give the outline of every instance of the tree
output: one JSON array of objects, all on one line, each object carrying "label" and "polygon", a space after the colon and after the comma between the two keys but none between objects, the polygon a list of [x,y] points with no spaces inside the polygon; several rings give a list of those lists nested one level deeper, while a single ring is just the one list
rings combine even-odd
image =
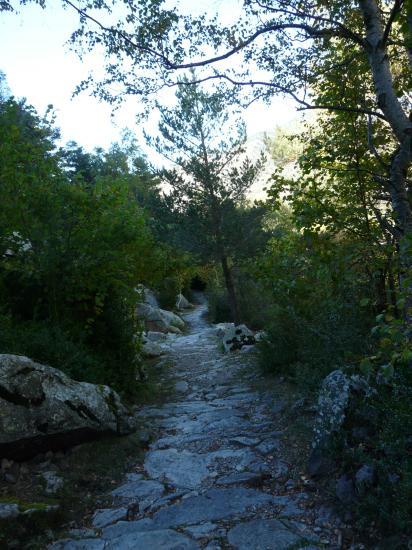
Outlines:
[{"label": "tree", "polygon": [[[232,26],[221,26],[218,17],[207,19],[206,15],[196,18],[180,15],[174,7],[167,7],[165,0],[125,0],[119,21],[110,9],[110,2],[95,0],[75,4],[68,0],[61,1],[78,12],[80,25],[71,38],[83,50],[103,46],[107,51],[106,76],[96,82],[92,77],[80,85],[79,90],[92,86],[95,94],[110,102],[120,102],[125,95],[137,95],[144,100],[163,87],[177,85],[176,72],[195,68],[200,70],[199,81],[223,80],[239,91],[250,90],[248,101],[258,98],[268,100],[275,92],[295,98],[300,108],[363,113],[365,127],[368,117],[383,121],[391,133],[392,153],[383,175],[376,184],[391,195],[391,205],[396,217],[395,237],[399,243],[401,260],[406,272],[412,269],[412,255],[409,250],[412,237],[412,206],[409,196],[408,172],[411,162],[412,123],[409,119],[408,91],[411,80],[412,7],[409,0],[289,0],[244,0],[242,14]],[[371,86],[367,94],[358,103],[346,94],[320,101],[313,89],[332,78],[336,81],[346,82],[348,67],[355,67]],[[336,64],[329,54],[339,50],[343,53]],[[369,124],[371,148],[374,148],[373,124]],[[12,2],[3,2],[1,9],[12,9]],[[119,84],[113,92],[113,83]]]},{"label": "tree", "polygon": [[[260,99],[269,101],[273,93],[291,96],[301,109],[316,109],[360,113],[370,132],[370,146],[379,154],[374,142],[373,127],[368,118],[382,122],[391,134],[392,153],[376,186],[389,193],[396,220],[394,234],[400,248],[400,254],[405,273],[412,269],[412,255],[409,250],[412,237],[412,204],[409,197],[408,173],[412,160],[411,146],[412,132],[407,91],[410,87],[411,69],[412,6],[409,0],[289,0],[244,0],[242,13],[231,26],[222,26],[217,18],[181,16],[174,6],[168,7],[164,0],[124,0],[119,20],[109,2],[83,0],[75,4],[69,0],[61,0],[79,13],[79,28],[73,33],[72,40],[82,52],[103,46],[106,51],[106,73],[103,79],[94,80],[92,76],[79,86],[79,90],[91,87],[95,95],[114,103],[122,101],[125,95],[136,95],[144,101],[160,89],[178,85],[177,73],[193,68],[198,68],[198,81],[223,81],[237,90],[238,100],[247,95],[246,102]],[[345,93],[340,97],[318,97],[316,90],[327,80],[347,82],[347,67],[354,67],[371,86],[359,103]],[[342,53],[340,62],[335,63],[331,54],[338,50]],[[1,4],[1,9],[12,9],[11,1]]]},{"label": "tree", "polygon": [[[233,273],[233,260],[237,241],[241,241],[241,227],[238,223],[240,215],[237,210],[245,201],[245,193],[255,180],[263,162],[252,163],[245,155],[244,147],[246,139],[244,124],[237,120],[231,126],[231,114],[227,109],[224,92],[218,90],[209,94],[196,85],[188,86],[188,82],[183,80],[176,93],[177,105],[173,108],[159,107],[160,113],[159,136],[155,139],[147,139],[161,153],[175,164],[176,168],[163,170],[161,177],[171,188],[169,200],[184,220],[185,234],[191,244],[186,243],[206,258],[220,261],[228,294],[232,318],[237,325],[240,321],[240,316]],[[222,137],[222,128],[226,129],[227,137]]]}]

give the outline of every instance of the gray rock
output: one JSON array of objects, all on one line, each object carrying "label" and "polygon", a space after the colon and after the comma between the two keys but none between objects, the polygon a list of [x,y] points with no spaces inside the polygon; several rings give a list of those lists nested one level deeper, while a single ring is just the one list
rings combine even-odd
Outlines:
[{"label": "gray rock", "polygon": [[128,509],[123,507],[124,508],[110,509],[101,509],[96,511],[93,516],[92,521],[92,525],[96,528],[102,528],[117,522],[123,520],[127,519]]},{"label": "gray rock", "polygon": [[102,539],[108,540],[115,539],[126,534],[130,534],[140,532],[144,532],[151,531],[159,529],[159,527],[155,525],[152,519],[148,518],[138,520],[134,521],[120,521],[114,524],[107,527],[103,528],[102,533]]},{"label": "gray rock", "polygon": [[210,475],[212,466],[216,460],[231,460],[244,470],[256,457],[254,453],[247,449],[238,450],[222,449],[223,450],[202,454],[192,453],[186,450],[179,451],[176,449],[172,449],[157,450],[147,453],[145,463],[145,468],[151,478],[160,479],[165,478],[171,483],[178,487],[193,489],[197,488]]},{"label": "gray rock", "polygon": [[191,309],[193,306],[181,293],[177,295],[176,300],[176,309],[179,310]]},{"label": "gray rock", "polygon": [[48,550],[104,550],[106,544],[104,540],[93,538],[88,539],[76,540],[66,539],[58,541],[48,546]]},{"label": "gray rock", "polygon": [[186,392],[189,388],[189,386],[187,382],[185,381],[179,381],[175,383],[175,390],[179,392]]},{"label": "gray rock", "polygon": [[161,346],[155,342],[151,341],[146,341],[142,346],[141,351],[143,356],[149,358],[154,358],[159,357],[165,353],[165,352]]},{"label": "gray rock", "polygon": [[289,479],[285,484],[285,489],[287,490],[291,490],[295,488],[295,481],[293,479]]},{"label": "gray rock", "polygon": [[239,514],[246,514],[249,509],[253,508],[254,512],[258,509],[273,502],[273,497],[265,493],[241,487],[243,488],[215,489],[211,489],[207,491],[202,495],[187,498],[179,503],[163,509],[154,514],[153,519],[156,525],[163,528],[174,527],[185,525],[197,524],[202,522],[213,521],[229,518]]},{"label": "gray rock", "polygon": [[375,391],[368,383],[365,378],[358,375],[349,376],[341,370],[335,370],[328,375],[323,381],[318,400],[317,408],[317,416],[315,422],[313,447],[326,446],[332,434],[339,431],[351,406],[353,395],[361,393],[366,397],[371,396]]},{"label": "gray rock", "polygon": [[279,450],[280,445],[279,441],[274,440],[270,439],[267,439],[258,445],[256,448],[261,454],[266,455],[272,454],[274,452],[278,450]]},{"label": "gray rock", "polygon": [[240,350],[244,346],[249,346],[255,344],[255,338],[253,332],[246,327],[246,325],[239,325],[233,326],[227,328],[223,336],[223,345],[226,352],[232,352],[230,351]]},{"label": "gray rock", "polygon": [[272,475],[275,479],[280,478],[287,476],[287,475],[289,471],[289,466],[283,460],[277,459],[276,461],[272,463],[271,468]]},{"label": "gray rock", "polygon": [[24,356],[2,354],[0,360],[0,455],[17,459],[25,459],[50,448],[63,447],[78,443],[84,439],[85,435],[89,438],[105,433],[125,434],[131,432],[135,427],[134,419],[122,404],[118,395],[107,386],[96,385],[84,382],[76,382],[57,369],[39,364]]},{"label": "gray rock", "polygon": [[138,304],[136,309],[137,313],[137,317],[145,322],[146,330],[158,332],[169,332],[180,333],[185,327],[185,322],[177,315],[172,312],[143,303]]},{"label": "gray rock", "polygon": [[238,550],[264,549],[265,550],[286,550],[291,547],[298,548],[299,542],[305,542],[302,538],[287,527],[281,522],[275,519],[259,519],[238,525],[229,531],[228,536],[229,543]]},{"label": "gray rock", "polygon": [[[143,479],[143,475],[139,473],[133,472],[126,474],[126,479],[128,482],[132,482],[139,481]],[[142,440],[139,436],[139,440],[142,441]]]},{"label": "gray rock", "polygon": [[209,472],[207,466],[209,462],[207,455],[198,455],[185,450],[180,452],[175,449],[166,449],[164,450],[157,450],[147,453],[144,466],[149,475],[154,478],[161,478],[165,477],[171,482],[178,486],[182,487],[195,488],[207,477]]},{"label": "gray rock", "polygon": [[104,550],[161,550],[165,549],[170,550],[195,550],[199,548],[198,544],[194,541],[180,533],[168,529],[152,531],[129,533],[107,542]]},{"label": "gray rock", "polygon": [[163,484],[153,480],[142,480],[138,481],[131,481],[125,483],[111,492],[112,495],[122,501],[130,501],[137,502],[143,500],[148,500],[152,502],[163,495],[165,490]]},{"label": "gray rock", "polygon": [[200,539],[208,537],[216,531],[218,527],[212,523],[208,522],[202,524],[186,527],[185,530],[190,536],[196,539]]},{"label": "gray rock", "polygon": [[54,494],[58,492],[64,485],[64,480],[53,471],[46,471],[41,473],[41,477],[42,476],[46,483],[46,493],[50,494]]},{"label": "gray rock", "polygon": [[349,476],[345,474],[338,479],[336,483],[336,495],[339,500],[344,504],[349,504],[354,501],[356,497],[354,484],[352,480]]},{"label": "gray rock", "polygon": [[145,287],[141,284],[137,290],[141,296],[143,304],[144,303],[153,307],[159,307],[159,304],[156,296],[154,292],[146,287]]},{"label": "gray rock", "polygon": [[20,515],[18,504],[4,503],[0,503],[0,519],[12,519]]},{"label": "gray rock", "polygon": [[320,392],[318,402],[318,414],[315,425],[314,449],[320,445],[324,446],[326,441],[329,436],[340,428],[345,418],[346,410],[349,401],[350,391],[350,378],[340,370],[335,370],[328,375],[323,381]]}]

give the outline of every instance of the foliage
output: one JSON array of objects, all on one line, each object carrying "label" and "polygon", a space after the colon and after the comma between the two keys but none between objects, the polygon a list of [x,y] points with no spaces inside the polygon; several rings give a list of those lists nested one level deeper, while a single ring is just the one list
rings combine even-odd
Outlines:
[{"label": "foliage", "polygon": [[323,376],[338,366],[353,360],[365,350],[368,331],[368,314],[359,307],[359,300],[369,292],[364,276],[354,263],[356,251],[349,243],[340,242],[327,235],[308,234],[304,236],[292,231],[279,238],[272,240],[266,253],[257,264],[257,276],[269,297],[267,338],[263,345],[262,363],[266,370],[287,373],[307,384],[309,371],[312,390],[316,388]]},{"label": "foliage", "polygon": [[144,212],[136,200],[136,193],[145,183],[140,173],[129,169],[126,154],[114,147],[107,155],[100,152],[94,156],[72,147],[66,151],[56,151],[54,143],[56,133],[48,121],[39,118],[32,108],[11,99],[0,104],[0,184],[2,191],[2,207],[0,215],[0,292],[3,311],[1,327],[1,352],[27,353],[33,358],[63,369],[76,378],[98,383],[108,383],[123,391],[133,391],[138,367],[138,328],[134,313],[137,299],[134,289],[139,282],[155,287],[163,279],[165,271],[181,268],[176,259],[173,266],[168,265],[171,252],[156,242],[148,226]]},{"label": "foliage", "polygon": [[[255,180],[262,165],[262,159],[253,163],[246,157],[244,147],[246,139],[244,124],[238,119],[233,120],[233,114],[227,108],[225,95],[219,90],[209,94],[194,83],[195,77],[194,72],[189,79],[183,79],[176,93],[176,106],[172,108],[158,106],[160,111],[159,136],[155,139],[148,137],[149,143],[155,146],[160,153],[175,164],[178,168],[162,170],[161,177],[170,190],[168,201],[175,218],[175,243],[199,256],[204,263],[214,261],[221,264],[232,317],[235,322],[239,321],[238,301],[233,272],[237,257],[248,254],[252,243],[256,245],[257,239],[261,238],[260,223],[263,209],[247,207],[245,194]],[[222,136],[221,127],[227,127],[228,133]]]}]

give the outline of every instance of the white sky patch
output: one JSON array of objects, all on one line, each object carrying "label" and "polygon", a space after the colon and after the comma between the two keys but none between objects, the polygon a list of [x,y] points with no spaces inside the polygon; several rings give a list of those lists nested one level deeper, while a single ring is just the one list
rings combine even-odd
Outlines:
[{"label": "white sky patch", "polygon": [[[146,147],[142,135],[142,127],[135,123],[135,114],[139,107],[139,97],[132,98],[111,118],[111,107],[86,94],[71,98],[77,84],[87,76],[91,67],[103,68],[103,57],[99,52],[88,56],[83,63],[65,44],[71,33],[77,26],[77,16],[72,10],[62,8],[58,3],[51,3],[44,11],[36,5],[23,6],[18,14],[2,13],[0,20],[0,70],[4,71],[13,94],[17,97],[25,97],[42,115],[49,104],[53,104],[57,115],[56,122],[61,129],[63,143],[72,139],[89,150],[97,146],[106,148],[113,142],[120,139],[122,129],[127,127],[136,133],[144,151],[155,164],[161,164],[161,158]],[[272,131],[276,125],[284,125],[296,118],[295,106],[291,101],[275,97],[270,107],[255,103],[244,114],[249,137],[254,141],[257,134]],[[239,0],[183,0],[179,3],[185,12],[197,15],[206,11],[211,15],[218,13],[223,22],[228,23],[238,16],[242,8]],[[152,116],[144,125],[147,133],[156,133],[157,117]]]}]

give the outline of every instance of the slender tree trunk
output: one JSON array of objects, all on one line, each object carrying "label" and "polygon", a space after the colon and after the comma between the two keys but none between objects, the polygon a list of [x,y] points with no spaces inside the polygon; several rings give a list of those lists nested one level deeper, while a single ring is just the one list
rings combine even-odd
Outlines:
[{"label": "slender tree trunk", "polygon": [[407,175],[412,162],[412,123],[408,115],[405,111],[396,93],[387,47],[387,39],[385,35],[378,3],[374,0],[359,0],[359,5],[364,19],[366,34],[365,44],[374,84],[378,104],[385,116],[398,142],[398,146],[392,158],[389,174],[390,178],[390,183],[387,189],[390,193],[392,206],[396,219],[398,233],[399,253],[401,268],[401,276],[405,284],[406,305],[405,317],[409,324],[412,320],[412,286],[409,280],[412,273],[412,206],[408,198]]},{"label": "slender tree trunk", "polygon": [[228,263],[228,259],[226,255],[222,255],[221,259],[221,263],[224,275],[225,283],[228,294],[230,308],[233,320],[235,325],[240,324],[240,317],[237,296],[234,283],[232,270]]}]

